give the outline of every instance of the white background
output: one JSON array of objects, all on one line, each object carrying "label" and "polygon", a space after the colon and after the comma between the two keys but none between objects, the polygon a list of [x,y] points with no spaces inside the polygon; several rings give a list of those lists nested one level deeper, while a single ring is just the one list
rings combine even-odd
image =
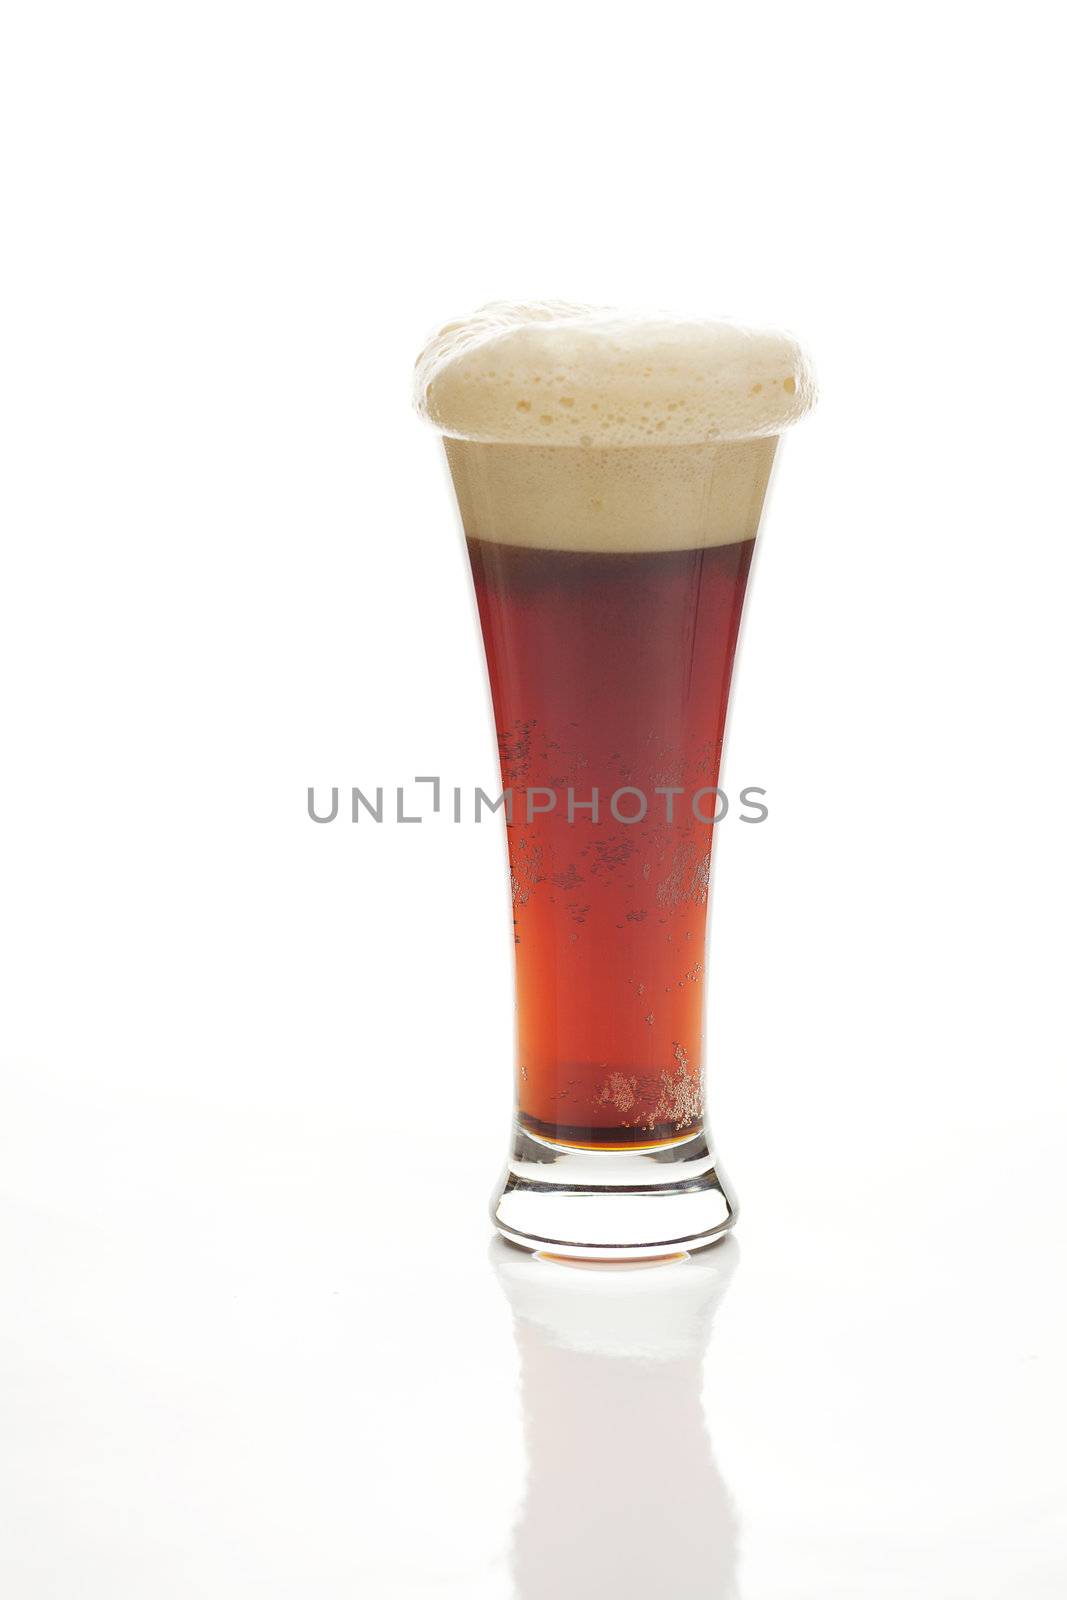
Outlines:
[{"label": "white background", "polygon": [[[1063,910],[1063,340],[1058,48],[1045,5],[602,5],[38,4],[5,7],[1,45],[0,480],[0,1575],[10,1600],[643,1594],[694,1596],[1051,1600],[1065,1589]],[[485,1201],[504,1152],[510,1099],[510,954],[501,839],[497,827],[312,825],[305,788],[408,783],[417,772],[492,787],[496,762],[463,552],[438,445],[409,409],[410,364],[429,327],[489,299],[529,295],[690,308],[793,327],[815,354],[822,404],[785,445],[745,624],[725,782],[768,787],[767,826],[718,830],[709,1024],[713,1127],[743,1204],[737,1239],[598,1318],[604,1281],[490,1250]],[[541,1452],[587,1393],[605,1397],[604,1425],[576,1430],[568,1475]],[[696,1432],[661,1435],[642,1371]],[[469,1116],[456,1128],[447,1086],[469,1085]],[[602,1332],[630,1326],[636,1357]]]}]

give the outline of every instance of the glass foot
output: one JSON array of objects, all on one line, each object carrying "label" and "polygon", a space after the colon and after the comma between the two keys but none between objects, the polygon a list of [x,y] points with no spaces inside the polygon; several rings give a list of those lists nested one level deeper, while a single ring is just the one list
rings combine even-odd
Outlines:
[{"label": "glass foot", "polygon": [[517,1127],[513,1150],[492,1203],[493,1222],[505,1238],[518,1245],[564,1257],[616,1260],[639,1259],[698,1249],[713,1243],[732,1227],[737,1215],[737,1202],[702,1132],[683,1142],[637,1150],[593,1150],[555,1144]]}]

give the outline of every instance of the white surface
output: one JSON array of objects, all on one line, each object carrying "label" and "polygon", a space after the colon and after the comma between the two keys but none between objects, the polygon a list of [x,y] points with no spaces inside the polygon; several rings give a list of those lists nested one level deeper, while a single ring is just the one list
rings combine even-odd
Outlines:
[{"label": "white surface", "polygon": [[[1062,930],[1062,264],[1056,252],[1058,61],[1042,7],[613,8],[460,6],[366,16],[347,6],[11,6],[0,51],[4,248],[0,377],[0,975],[0,1581],[13,1600],[234,1600],[241,1596],[646,1594],[652,1545],[669,1595],[1044,1600],[1065,1591]],[[501,840],[495,826],[312,825],[306,785],[394,785],[429,772],[470,790],[496,781],[479,648],[438,445],[409,411],[409,365],[432,323],[495,296],[529,293],[676,306],[793,326],[815,353],[823,402],[784,448],[745,630],[725,786],[769,789],[767,825],[719,830],[709,1026],[715,1134],[743,1202],[737,1242],[714,1265],[707,1351],[665,1359],[684,1317],[665,1267],[662,1314],[639,1302],[636,1357],[555,1349],[598,1319],[525,1269],[519,1342],[483,1208],[504,1144],[509,1100],[509,951]],[[618,1542],[594,1582],[586,1551],[550,1553],[583,1513]],[[552,1454],[582,1398],[615,1419],[580,1438],[580,1471]],[[461,1136],[448,1084],[467,1086]]]}]

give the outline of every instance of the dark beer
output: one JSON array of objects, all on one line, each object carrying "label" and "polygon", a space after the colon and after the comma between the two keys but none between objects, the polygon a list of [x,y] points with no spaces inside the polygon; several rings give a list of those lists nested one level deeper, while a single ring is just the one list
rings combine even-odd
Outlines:
[{"label": "dark beer", "polygon": [[527,1131],[560,1143],[605,1148],[648,1146],[690,1136],[701,1127],[706,918],[717,783],[732,664],[753,542],[707,548],[624,554],[533,549],[470,538],[469,548],[490,677],[504,787],[512,791],[508,837],[515,925],[518,1115]]},{"label": "dark beer", "polygon": [[417,362],[416,404],[442,434],[467,541],[488,665],[505,797],[514,912],[517,1019],[516,1114],[511,1152],[492,1205],[495,1224],[514,1243],[572,1257],[635,1259],[702,1247],[731,1227],[737,1210],[704,1121],[705,940],[714,824],[724,796],[716,794],[733,659],[751,559],[779,434],[814,403],[811,368],[789,334],[697,319],[539,304],[490,306],[437,332]]}]

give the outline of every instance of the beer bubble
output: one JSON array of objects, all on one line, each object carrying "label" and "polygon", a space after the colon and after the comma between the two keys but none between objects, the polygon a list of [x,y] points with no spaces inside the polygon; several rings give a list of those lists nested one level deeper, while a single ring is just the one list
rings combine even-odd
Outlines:
[{"label": "beer bubble", "polygon": [[811,368],[795,339],[781,331],[752,329],[721,321],[545,302],[526,304],[495,303],[443,327],[429,340],[416,365],[416,408],[443,434],[467,535],[532,548],[622,552],[710,547],[754,538],[778,435],[810,409],[816,394]]},{"label": "beer bubble", "polygon": [[815,392],[811,367],[796,341],[781,330],[748,328],[735,323],[654,312],[637,313],[557,302],[523,304],[493,303],[436,331],[419,357],[416,370],[416,403],[420,412],[450,437],[496,443],[540,442],[523,391],[542,383],[563,390],[558,403],[577,413],[605,412],[615,446],[640,445],[644,412],[657,424],[675,416],[680,443],[747,439],[778,434],[811,408]]}]

